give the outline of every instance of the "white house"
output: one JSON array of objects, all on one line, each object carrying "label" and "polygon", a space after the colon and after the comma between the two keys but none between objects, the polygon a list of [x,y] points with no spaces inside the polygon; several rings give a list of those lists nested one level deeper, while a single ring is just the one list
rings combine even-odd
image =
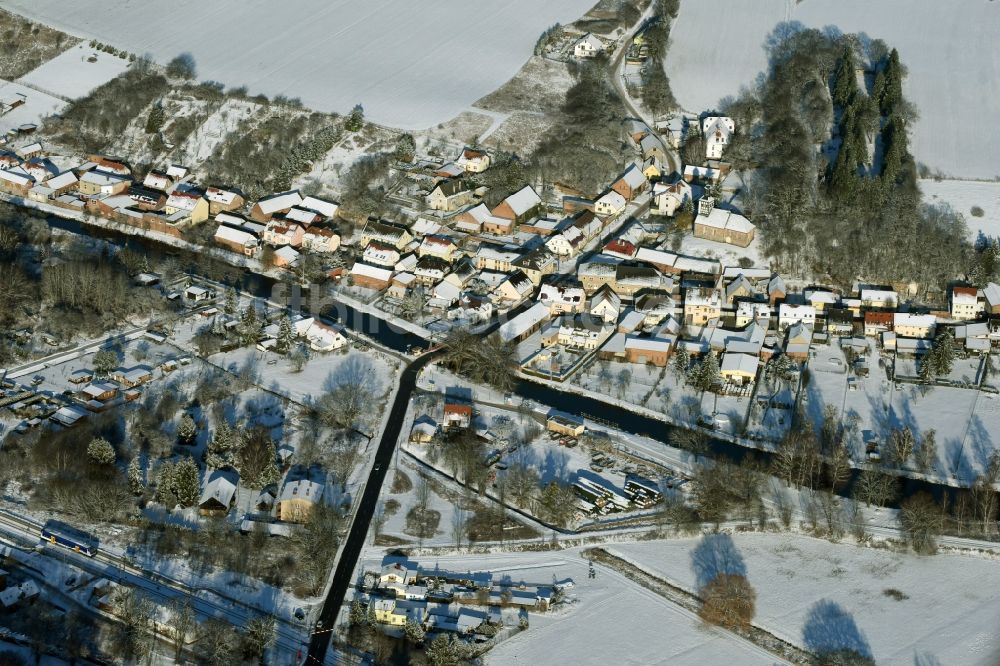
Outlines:
[{"label": "white house", "polygon": [[604,43],[592,33],[588,33],[574,44],[574,56],[577,58],[591,58],[595,57],[600,53],[604,51]]},{"label": "white house", "polygon": [[626,205],[626,198],[617,192],[612,190],[606,193],[594,202],[594,211],[597,215],[606,216],[615,216],[625,209]]},{"label": "white house", "polygon": [[693,201],[691,185],[682,180],[672,184],[656,183],[653,188],[654,211],[658,214],[673,217],[678,209],[682,209],[686,203]]},{"label": "white house", "polygon": [[586,295],[582,287],[561,287],[550,284],[544,284],[539,288],[538,301],[547,305],[552,315],[557,315],[567,313],[577,313],[582,312],[586,303]]},{"label": "white house", "polygon": [[735,130],[735,124],[732,118],[709,116],[704,119],[702,123],[702,132],[705,142],[707,159],[721,159],[725,147],[729,144],[732,134]]},{"label": "white house", "polygon": [[792,325],[799,322],[814,328],[816,319],[816,308],[811,305],[797,305],[786,303],[782,303],[779,307],[779,329],[783,330]]}]

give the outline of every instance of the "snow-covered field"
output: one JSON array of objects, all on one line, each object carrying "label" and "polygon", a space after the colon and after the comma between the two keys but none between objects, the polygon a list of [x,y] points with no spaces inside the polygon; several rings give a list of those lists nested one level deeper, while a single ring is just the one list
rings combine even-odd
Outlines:
[{"label": "snow-covered field", "polygon": [[138,54],[149,53],[163,64],[181,53],[190,52],[196,60],[199,80],[217,80],[231,86],[247,85],[252,93],[298,97],[310,108],[343,112],[362,102],[370,120],[407,129],[421,129],[447,120],[510,78],[530,55],[540,33],[555,22],[570,23],[592,6],[594,0],[510,0],[501,4],[446,0],[419,4],[405,0],[302,0],[291,5],[261,0],[220,0],[208,6],[197,0],[178,0],[168,3],[136,3],[129,0],[80,0],[69,5],[61,0],[1,0],[0,6],[70,33],[99,39]]},{"label": "snow-covered field", "polygon": [[[918,182],[928,203],[945,203],[964,216],[971,237],[974,241],[980,233],[991,238],[1000,236],[1000,182],[981,181],[942,180],[925,179]],[[977,216],[972,214],[973,206],[982,209],[982,216]]]},{"label": "snow-covered field", "polygon": [[128,61],[119,57],[90,48],[89,43],[81,43],[40,66],[20,79],[23,82],[68,98],[74,99],[86,96],[90,91],[125,72],[128,67]]},{"label": "snow-covered field", "polygon": [[[1000,597],[993,593],[1000,571],[1000,561],[950,553],[925,558],[793,535],[741,534],[709,536],[705,543],[700,538],[613,545],[609,550],[692,591],[705,576],[705,563],[716,560],[719,553],[728,554],[730,564],[743,569],[757,593],[755,623],[797,645],[813,649],[824,646],[856,647],[871,655],[878,664],[994,664],[1000,652],[1000,641],[995,630],[1000,620]],[[898,601],[883,592],[892,588],[907,596]]]},{"label": "snow-covered field", "polygon": [[913,126],[912,151],[918,161],[952,176],[993,178],[1000,172],[1000,133],[957,129],[980,127],[982,118],[1000,114],[1000,85],[993,41],[1000,28],[1000,5],[982,0],[955,0],[945,9],[937,3],[902,0],[809,0],[797,3],[790,0],[707,0],[681,3],[680,13],[671,32],[671,47],[665,63],[672,87],[683,108],[698,112],[715,107],[721,98],[737,94],[741,85],[750,84],[767,65],[764,43],[778,24],[786,20],[817,28],[833,26],[843,32],[862,32],[898,48],[903,62],[910,70],[903,89],[919,111],[920,119]]},{"label": "snow-covered field", "polygon": [[0,135],[23,124],[39,124],[43,118],[49,115],[59,113],[67,104],[59,99],[27,87],[19,83],[5,81],[0,78],[0,98],[7,98],[17,94],[25,95],[26,99],[25,103],[0,117]]},{"label": "snow-covered field", "polygon": [[[774,659],[756,648],[716,629],[705,627],[699,619],[609,569],[598,567],[596,579],[589,579],[587,561],[580,556],[579,548],[555,553],[534,553],[425,556],[418,558],[423,566],[466,571],[492,571],[496,580],[508,576],[514,581],[544,585],[570,578],[576,584],[568,591],[569,607],[550,613],[531,613],[529,629],[502,643],[486,655],[488,663],[496,665],[521,664],[612,664],[633,666],[655,664],[699,665],[704,664],[774,664]],[[381,565],[381,551],[366,554],[360,565],[372,569]]]}]

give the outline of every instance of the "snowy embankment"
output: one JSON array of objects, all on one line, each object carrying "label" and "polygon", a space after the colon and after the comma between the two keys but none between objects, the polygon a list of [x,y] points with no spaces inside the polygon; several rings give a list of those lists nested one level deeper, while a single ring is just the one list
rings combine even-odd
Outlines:
[{"label": "snowy embankment", "polygon": [[918,161],[955,177],[994,178],[1000,170],[996,157],[1000,152],[1000,133],[982,129],[983,119],[1000,115],[1000,78],[996,74],[994,36],[1000,32],[1000,5],[982,0],[956,0],[945,9],[937,3],[902,0],[812,0],[796,3],[786,0],[758,0],[754,2],[732,2],[728,0],[682,1],[680,13],[671,32],[671,47],[665,64],[672,87],[681,106],[694,112],[716,108],[722,98],[739,93],[740,86],[752,84],[758,74],[767,70],[766,42],[780,22],[795,22],[821,29],[831,26],[843,32],[853,32],[884,40],[891,47],[896,47],[909,72],[903,90],[919,111],[919,120],[913,124],[911,151]]},{"label": "snowy embankment", "polygon": [[[255,0],[218,0],[209,5],[192,0],[158,3],[123,0],[4,0],[3,7],[75,35],[101,40],[134,53],[151,54],[157,62],[165,63],[181,53],[190,52],[196,61],[199,80],[218,80],[229,86],[247,85],[251,92],[300,98],[307,108],[343,112],[362,102],[370,119],[394,127],[419,130],[448,120],[511,77],[529,56],[540,33],[554,23],[571,23],[593,5],[593,0],[516,0],[487,4],[457,0],[417,3],[400,0],[301,0],[293,5]],[[289,48],[289,44],[313,47]]]}]

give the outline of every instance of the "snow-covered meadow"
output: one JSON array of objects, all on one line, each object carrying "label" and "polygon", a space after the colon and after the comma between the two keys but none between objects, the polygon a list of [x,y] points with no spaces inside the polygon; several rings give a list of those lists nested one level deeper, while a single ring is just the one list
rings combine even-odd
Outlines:
[{"label": "snow-covered meadow", "polygon": [[798,535],[740,534],[711,535],[701,538],[645,542],[608,547],[610,551],[688,590],[696,590],[705,575],[705,562],[724,560],[745,574],[757,592],[755,624],[795,644],[813,650],[828,647],[855,647],[879,664],[995,664],[1000,644],[995,628],[1000,620],[1000,597],[991,592],[1000,572],[1000,561],[968,555],[944,554],[928,557],[835,543]]},{"label": "snow-covered meadow", "polygon": [[196,0],[178,0],[168,3],[136,3],[129,0],[81,0],[68,5],[60,0],[2,0],[0,6],[75,35],[96,38],[132,52],[150,55],[163,64],[181,53],[190,52],[196,60],[199,80],[218,80],[230,86],[247,85],[251,92],[300,98],[309,108],[343,112],[361,102],[372,121],[407,129],[421,129],[447,120],[510,78],[528,58],[540,33],[554,23],[570,23],[589,9],[594,0],[512,0],[502,3],[443,0],[431,4],[400,0],[302,0],[292,5],[261,0],[220,0],[209,5]]},{"label": "snow-covered meadow", "polygon": [[[926,179],[918,182],[927,202],[948,204],[953,209],[964,216],[971,237],[974,241],[981,234],[991,238],[1000,237],[1000,182],[991,181],[934,180]],[[973,214],[973,210],[978,207],[982,214]]]},{"label": "snow-covered meadow", "polygon": [[75,99],[86,96],[90,91],[125,72],[128,67],[128,60],[91,48],[88,43],[80,43],[30,72],[19,80],[27,84],[71,99]]},{"label": "snow-covered meadow", "polygon": [[993,41],[1000,28],[1000,4],[978,0],[956,0],[945,7],[937,3],[902,0],[808,0],[800,3],[789,0],[706,0],[681,3],[680,13],[671,32],[671,46],[665,65],[680,106],[695,112],[714,108],[722,98],[737,94],[741,85],[749,84],[768,66],[764,44],[779,22],[797,22],[820,29],[830,26],[839,31],[863,33],[898,48],[903,63],[910,71],[903,90],[919,111],[920,118],[912,128],[912,151],[918,161],[952,176],[993,178],[1000,172],[1000,134],[980,130],[982,119],[1000,114],[1000,85]]}]

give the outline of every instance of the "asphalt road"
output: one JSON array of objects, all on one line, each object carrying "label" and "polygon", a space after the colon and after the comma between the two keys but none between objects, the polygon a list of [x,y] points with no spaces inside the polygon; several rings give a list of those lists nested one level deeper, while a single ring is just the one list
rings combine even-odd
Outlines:
[{"label": "asphalt road", "polygon": [[375,455],[375,460],[360,501],[357,505],[353,521],[339,558],[331,587],[321,611],[317,625],[310,641],[307,662],[313,664],[323,664],[330,642],[333,628],[351,582],[356,564],[360,556],[391,460],[400,435],[409,401],[414,391],[419,372],[441,352],[436,350],[424,354],[408,365],[401,374],[399,390],[393,403]]}]

